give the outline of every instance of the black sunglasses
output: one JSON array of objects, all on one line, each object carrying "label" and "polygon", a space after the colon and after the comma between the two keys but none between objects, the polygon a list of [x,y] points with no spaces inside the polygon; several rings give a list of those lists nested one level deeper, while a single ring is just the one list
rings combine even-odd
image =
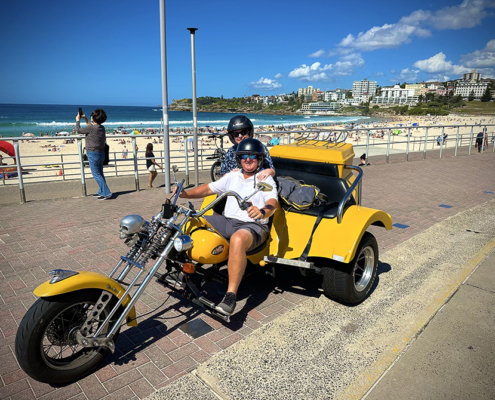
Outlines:
[{"label": "black sunglasses", "polygon": [[241,136],[245,136],[249,134],[249,131],[247,130],[243,130],[239,132],[231,132],[232,136],[235,138]]}]

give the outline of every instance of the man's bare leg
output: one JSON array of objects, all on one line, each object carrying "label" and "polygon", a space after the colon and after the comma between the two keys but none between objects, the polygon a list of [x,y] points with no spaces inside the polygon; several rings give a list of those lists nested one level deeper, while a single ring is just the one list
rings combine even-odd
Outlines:
[{"label": "man's bare leg", "polygon": [[240,229],[231,236],[230,243],[229,257],[228,266],[229,282],[227,291],[236,294],[246,268],[247,262],[246,252],[253,243],[253,237],[251,232],[244,229]]}]

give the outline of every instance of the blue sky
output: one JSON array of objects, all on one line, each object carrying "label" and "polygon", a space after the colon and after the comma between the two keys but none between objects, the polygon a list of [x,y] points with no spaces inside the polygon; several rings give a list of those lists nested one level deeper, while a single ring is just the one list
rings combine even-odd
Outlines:
[{"label": "blue sky", "polygon": [[[495,0],[433,1],[334,1],[253,0],[241,2],[229,0],[167,0],[166,5],[169,103],[176,98],[191,97],[190,35],[186,27],[200,28],[196,34],[197,95],[233,97],[287,93],[309,85],[325,90],[352,87],[353,80],[375,80],[382,86],[407,81],[458,79],[465,72],[476,69],[485,77],[495,77]],[[161,101],[159,0],[132,1],[128,0],[40,1],[15,0],[3,3],[0,18],[2,37],[0,43],[0,103],[135,105],[158,105]]]}]

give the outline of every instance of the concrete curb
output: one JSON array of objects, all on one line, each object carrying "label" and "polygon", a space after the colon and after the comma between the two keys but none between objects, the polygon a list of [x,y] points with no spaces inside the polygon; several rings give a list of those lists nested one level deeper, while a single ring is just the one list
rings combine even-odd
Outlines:
[{"label": "concrete curb", "polygon": [[413,328],[405,332],[404,338],[402,342],[392,344],[388,350],[373,364],[367,368],[339,398],[339,400],[350,399],[361,399],[378,383],[383,376],[398,360],[411,344],[421,333],[440,310],[450,299],[457,291],[460,287],[495,248],[495,238],[493,238],[473,257],[465,264],[460,272],[449,282],[439,292],[435,300],[430,303],[418,316],[418,322]]}]

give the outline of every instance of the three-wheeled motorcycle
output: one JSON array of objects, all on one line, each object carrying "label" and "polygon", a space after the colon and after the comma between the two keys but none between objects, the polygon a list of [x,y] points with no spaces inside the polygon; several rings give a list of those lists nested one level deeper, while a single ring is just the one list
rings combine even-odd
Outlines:
[{"label": "three-wheeled motorcycle", "polygon": [[[224,270],[228,259],[229,243],[204,218],[228,196],[233,196],[241,208],[247,208],[251,197],[259,191],[272,190],[269,185],[260,181],[251,195],[243,198],[233,191],[205,198],[200,211],[196,211],[191,203],[184,205],[176,204],[184,183],[183,179],[172,201],[166,201],[161,211],[148,222],[138,215],[127,215],[120,222],[120,236],[130,248],[126,255],[122,256],[108,276],[93,272],[65,270],[50,271],[51,279],[36,288],[34,294],[39,298],[27,312],[20,324],[15,341],[16,356],[22,369],[35,380],[53,384],[62,384],[77,380],[91,372],[110,352],[114,352],[120,329],[123,324],[137,326],[135,304],[154,278],[163,284],[169,284],[171,275],[181,285],[173,285],[186,297],[216,317],[228,320],[225,316],[215,311],[215,303],[205,296],[205,286],[213,280],[227,282]],[[288,176],[318,187],[329,198],[325,204],[299,211],[281,202],[270,220],[271,232],[267,241],[247,254],[249,262],[270,271],[273,266],[296,267],[303,272],[312,271],[322,275],[324,294],[331,299],[348,304],[357,304],[365,299],[376,277],[378,261],[378,247],[376,238],[366,230],[372,224],[392,230],[391,216],[382,211],[361,206],[361,182],[363,171],[352,164],[354,154],[352,145],[345,142],[345,136],[333,141],[318,139],[318,133],[302,136],[296,143],[274,146],[270,152],[278,176]]]}]

